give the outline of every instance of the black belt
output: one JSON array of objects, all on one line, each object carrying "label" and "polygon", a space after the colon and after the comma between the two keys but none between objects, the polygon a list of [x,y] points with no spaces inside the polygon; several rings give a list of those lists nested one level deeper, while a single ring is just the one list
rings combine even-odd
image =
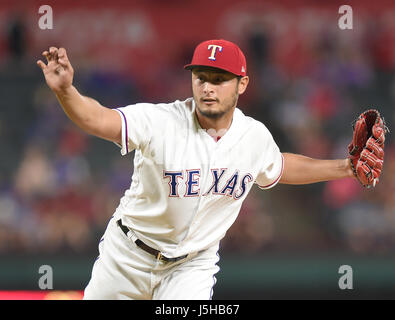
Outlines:
[{"label": "black belt", "polygon": [[[150,247],[140,240],[138,238],[136,241],[135,239],[135,244],[145,251],[151,254],[156,257],[157,260],[168,262],[175,262],[183,259],[187,257],[189,255],[185,255],[174,258],[169,258],[165,256],[163,256],[161,252],[155,249]],[[128,232],[130,232],[129,228],[123,225],[121,220],[120,218],[117,222],[118,225],[124,233],[128,236]]]}]

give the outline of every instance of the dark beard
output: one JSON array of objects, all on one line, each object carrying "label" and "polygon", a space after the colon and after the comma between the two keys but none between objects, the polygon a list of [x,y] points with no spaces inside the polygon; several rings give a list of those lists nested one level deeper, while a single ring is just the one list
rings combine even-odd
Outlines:
[{"label": "dark beard", "polygon": [[211,119],[218,119],[222,117],[227,111],[212,113],[211,111],[207,112],[204,111],[199,108],[197,104],[196,105],[196,106],[200,113],[204,116]]},{"label": "dark beard", "polygon": [[[233,98],[231,103],[227,106],[226,110],[217,112],[213,112],[210,110],[206,111],[202,110],[199,108],[199,104],[196,102],[198,101],[196,97],[194,95],[193,98],[194,98],[197,110],[204,116],[210,119],[218,119],[220,118],[230,111],[236,104],[238,100],[238,95],[236,92],[235,96],[231,97]],[[230,108],[229,106],[230,104]]]}]

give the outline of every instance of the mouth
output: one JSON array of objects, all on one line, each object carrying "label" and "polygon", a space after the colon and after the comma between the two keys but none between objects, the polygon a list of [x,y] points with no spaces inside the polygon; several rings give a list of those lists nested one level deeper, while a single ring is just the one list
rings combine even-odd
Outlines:
[{"label": "mouth", "polygon": [[213,98],[202,98],[201,100],[204,104],[208,105],[212,105],[218,102],[217,99]]}]

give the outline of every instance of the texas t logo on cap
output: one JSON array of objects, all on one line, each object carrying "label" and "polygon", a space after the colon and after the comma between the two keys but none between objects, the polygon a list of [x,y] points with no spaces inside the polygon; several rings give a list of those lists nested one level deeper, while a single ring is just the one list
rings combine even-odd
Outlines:
[{"label": "texas t logo on cap", "polygon": [[206,66],[220,69],[234,74],[238,76],[246,76],[247,69],[245,56],[239,47],[235,44],[226,40],[221,39],[219,40],[210,40],[200,43],[195,49],[191,63],[183,67],[186,69],[192,69],[199,66]]},{"label": "texas t logo on cap", "polygon": [[208,45],[208,50],[212,49],[211,50],[211,55],[207,58],[211,60],[216,60],[215,56],[217,52],[217,50],[218,48],[221,53],[222,49],[222,46],[216,45],[210,44],[212,45]]}]

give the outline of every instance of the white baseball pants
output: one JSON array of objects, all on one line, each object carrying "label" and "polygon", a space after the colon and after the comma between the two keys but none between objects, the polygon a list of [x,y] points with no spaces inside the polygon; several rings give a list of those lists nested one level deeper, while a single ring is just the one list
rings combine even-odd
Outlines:
[{"label": "white baseball pants", "polygon": [[159,261],[153,256],[139,247],[125,235],[115,221],[119,218],[113,217],[109,222],[103,237],[99,244],[99,256],[94,263],[90,280],[84,292],[84,300],[118,300],[129,299],[178,300],[207,300],[212,298],[213,288],[216,282],[215,274],[220,270],[217,264],[219,260],[218,251],[218,245],[203,251],[193,257],[189,257],[175,262],[165,262]]}]

